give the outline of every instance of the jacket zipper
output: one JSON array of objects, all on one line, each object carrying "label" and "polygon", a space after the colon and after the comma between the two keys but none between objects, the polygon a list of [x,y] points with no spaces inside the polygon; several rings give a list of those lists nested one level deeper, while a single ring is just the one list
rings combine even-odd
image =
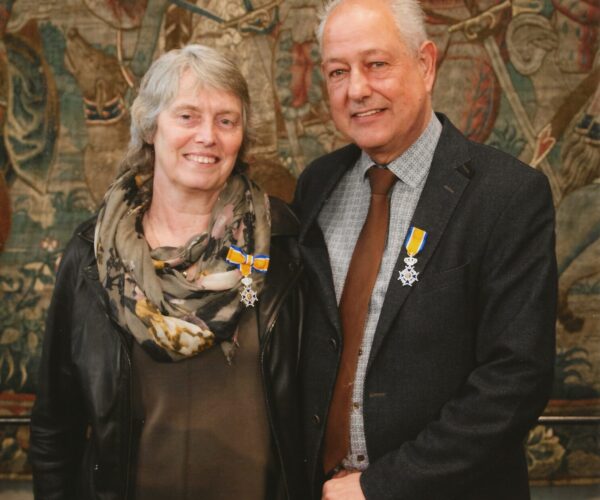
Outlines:
[{"label": "jacket zipper", "polygon": [[132,464],[131,462],[133,433],[133,401],[133,382],[132,363],[128,345],[124,337],[125,333],[119,324],[111,317],[111,322],[117,328],[120,341],[125,352],[129,371],[129,375],[128,379],[129,389],[128,407],[129,413],[127,420],[128,426],[127,454],[126,475],[124,496],[125,500],[129,498],[130,481]]},{"label": "jacket zipper", "polygon": [[282,294],[280,299],[273,311],[268,321],[268,326],[265,331],[264,342],[261,349],[260,359],[261,371],[265,400],[267,407],[267,415],[275,444],[284,482],[284,486],[287,498],[290,498],[288,482],[285,472],[284,462],[281,453],[281,446],[277,437],[272,416],[269,410],[271,407],[265,373],[265,353],[266,347],[269,342],[281,307],[293,287],[297,282],[302,270],[302,266],[298,265],[296,272],[290,280],[287,287]]},{"label": "jacket zipper", "polygon": [[[133,413],[132,406],[133,387],[132,374],[132,363],[127,343],[124,337],[125,333],[121,327],[110,314],[109,304],[107,302],[103,297],[96,293],[96,297],[102,307],[102,309],[109,319],[110,323],[117,329],[117,335],[124,351],[129,370],[129,394],[128,403],[129,407],[128,424],[129,432],[128,432],[126,472],[124,497],[125,499],[129,498],[130,476],[132,466],[131,462],[132,436],[133,432],[132,413]],[[99,284],[99,281],[90,277],[84,272],[86,278]]]}]

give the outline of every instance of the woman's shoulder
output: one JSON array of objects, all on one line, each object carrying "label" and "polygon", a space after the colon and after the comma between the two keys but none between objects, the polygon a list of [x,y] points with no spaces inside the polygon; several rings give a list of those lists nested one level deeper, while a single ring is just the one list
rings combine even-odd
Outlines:
[{"label": "woman's shoulder", "polygon": [[74,237],[78,237],[86,241],[93,243],[95,229],[97,218],[97,214],[94,215],[80,223],[76,228],[73,235]]},{"label": "woman's shoulder", "polygon": [[96,219],[96,215],[82,222],[76,227],[70,240],[66,246],[61,260],[63,265],[67,264],[79,266],[80,264],[88,265],[95,259],[93,249],[93,245]]},{"label": "woman's shoulder", "polygon": [[272,236],[282,236],[297,237],[299,233],[299,228],[300,226],[298,218],[290,206],[282,200],[273,196],[269,196],[271,211],[271,228]]}]

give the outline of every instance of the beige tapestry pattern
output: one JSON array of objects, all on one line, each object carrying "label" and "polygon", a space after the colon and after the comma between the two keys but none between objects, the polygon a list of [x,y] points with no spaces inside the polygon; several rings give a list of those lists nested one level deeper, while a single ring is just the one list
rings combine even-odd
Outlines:
[{"label": "beige tapestry pattern", "polygon": [[[346,143],[330,119],[314,29],[321,0],[0,0],[0,321],[0,416],[28,416],[34,398],[44,321],[61,253],[75,226],[94,212],[113,176],[128,141],[128,111],[138,82],[152,60],[165,51],[190,43],[203,43],[224,52],[237,62],[249,81],[257,140],[250,152],[251,175],[269,192],[290,201],[297,176],[309,161]],[[440,58],[434,96],[434,108],[447,114],[468,137],[510,152],[549,177],[557,210],[557,248],[560,277],[560,309],[557,324],[557,361],[553,397],[546,414],[600,416],[600,73],[598,57],[600,0],[424,0],[429,34],[438,43]],[[528,459],[532,480],[544,482],[600,482],[600,425],[585,425],[539,425],[529,435]],[[0,477],[27,478],[28,427],[4,424],[0,429]]]}]

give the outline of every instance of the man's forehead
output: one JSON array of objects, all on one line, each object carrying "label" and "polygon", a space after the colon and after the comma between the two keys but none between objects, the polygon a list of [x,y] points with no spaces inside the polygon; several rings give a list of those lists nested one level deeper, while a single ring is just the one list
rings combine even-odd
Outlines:
[{"label": "man's forehead", "polygon": [[384,2],[377,2],[373,3],[349,0],[336,6],[325,23],[322,44],[322,59],[325,63],[330,59],[334,59],[341,55],[364,56],[386,52],[390,55],[403,51],[404,42],[389,6]]},{"label": "man's forehead", "polygon": [[[393,17],[393,12],[389,3],[385,0],[345,0],[336,5],[330,12],[325,23],[325,30],[327,30],[327,25],[330,24],[344,25],[353,29],[358,28],[362,25],[372,22],[385,22]],[[346,24],[350,21],[350,25]]]}]

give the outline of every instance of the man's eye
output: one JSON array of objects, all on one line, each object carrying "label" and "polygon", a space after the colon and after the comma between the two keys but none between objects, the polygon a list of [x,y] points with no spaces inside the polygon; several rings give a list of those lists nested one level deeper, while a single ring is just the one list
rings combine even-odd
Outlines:
[{"label": "man's eye", "polygon": [[179,115],[180,119],[187,121],[191,119],[192,118],[190,114],[189,114],[184,113]]},{"label": "man's eye", "polygon": [[341,69],[335,69],[329,72],[329,78],[331,78],[333,79],[341,77],[345,72],[345,70]]},{"label": "man's eye", "polygon": [[382,61],[375,61],[370,63],[370,66],[374,68],[378,68],[385,67],[387,63],[386,63]]}]

